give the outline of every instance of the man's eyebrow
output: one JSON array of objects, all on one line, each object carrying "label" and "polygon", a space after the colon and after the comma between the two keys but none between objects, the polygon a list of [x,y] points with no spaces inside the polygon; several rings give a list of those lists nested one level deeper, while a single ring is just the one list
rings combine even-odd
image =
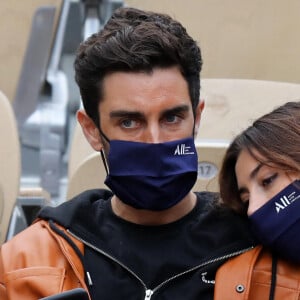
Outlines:
[{"label": "man's eyebrow", "polygon": [[116,110],[111,112],[110,113],[110,117],[113,118],[125,118],[123,117],[130,118],[134,118],[132,119],[140,118],[144,118],[144,114],[138,111],[134,111],[120,110]]},{"label": "man's eyebrow", "polygon": [[[125,117],[132,118],[144,118],[145,116],[144,114],[138,111],[117,110],[116,110],[111,112],[110,113],[110,117],[113,118],[121,118]],[[189,111],[190,107],[187,105],[181,105],[168,109],[162,111],[161,114],[163,116],[171,114],[175,114]]]},{"label": "man's eyebrow", "polygon": [[190,108],[188,105],[181,105],[162,111],[161,115],[163,116],[172,114],[176,114],[186,112],[188,112]]}]

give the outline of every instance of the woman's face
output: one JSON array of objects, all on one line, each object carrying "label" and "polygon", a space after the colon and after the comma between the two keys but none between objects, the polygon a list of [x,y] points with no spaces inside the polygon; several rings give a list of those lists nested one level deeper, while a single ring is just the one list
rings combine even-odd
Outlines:
[{"label": "woman's face", "polygon": [[[288,172],[265,165],[253,158],[247,150],[242,150],[237,160],[235,170],[240,197],[241,201],[245,203],[249,202],[247,214],[250,215],[272,198],[293,181],[300,178],[300,172],[298,175],[294,172]],[[256,155],[259,153],[253,151]],[[264,158],[260,155],[257,155],[261,158]]]}]

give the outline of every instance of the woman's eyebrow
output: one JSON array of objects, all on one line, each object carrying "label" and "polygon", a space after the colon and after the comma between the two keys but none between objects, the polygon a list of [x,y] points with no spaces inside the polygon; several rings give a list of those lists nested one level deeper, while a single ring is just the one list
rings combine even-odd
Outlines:
[{"label": "woman's eyebrow", "polygon": [[250,179],[251,179],[255,178],[259,171],[262,167],[263,165],[264,164],[260,163],[251,171],[250,175]]},{"label": "woman's eyebrow", "polygon": [[[258,173],[261,168],[262,168],[263,164],[261,163],[259,163],[251,172],[249,176],[251,178],[249,179],[254,179]],[[248,189],[242,186],[243,187],[238,188],[238,191],[239,195],[244,194],[242,193],[247,193],[248,191]]]}]

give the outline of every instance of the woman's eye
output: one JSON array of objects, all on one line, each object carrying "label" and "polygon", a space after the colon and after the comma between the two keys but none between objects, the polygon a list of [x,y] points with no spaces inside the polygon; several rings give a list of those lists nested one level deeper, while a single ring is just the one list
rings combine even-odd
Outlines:
[{"label": "woman's eye", "polygon": [[262,185],[263,187],[267,187],[268,186],[277,178],[278,174],[276,173],[271,176],[264,179],[263,178]]}]

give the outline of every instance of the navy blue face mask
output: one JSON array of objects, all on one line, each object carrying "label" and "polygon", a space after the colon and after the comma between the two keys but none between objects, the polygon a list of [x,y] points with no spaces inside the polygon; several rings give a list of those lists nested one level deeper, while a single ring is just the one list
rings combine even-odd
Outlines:
[{"label": "navy blue face mask", "polygon": [[197,178],[197,166],[198,162],[197,155],[193,137],[162,143],[146,143],[127,141],[114,140],[110,141],[110,147],[107,159],[108,169],[108,174],[105,183],[121,201],[135,208],[151,210],[155,211],[168,209],[176,204],[184,198],[192,188]]},{"label": "navy blue face mask", "polygon": [[296,180],[285,188],[269,201],[256,211],[249,217],[254,233],[262,244],[271,248],[278,256],[293,262],[296,263],[300,263],[300,184],[300,180]]}]

